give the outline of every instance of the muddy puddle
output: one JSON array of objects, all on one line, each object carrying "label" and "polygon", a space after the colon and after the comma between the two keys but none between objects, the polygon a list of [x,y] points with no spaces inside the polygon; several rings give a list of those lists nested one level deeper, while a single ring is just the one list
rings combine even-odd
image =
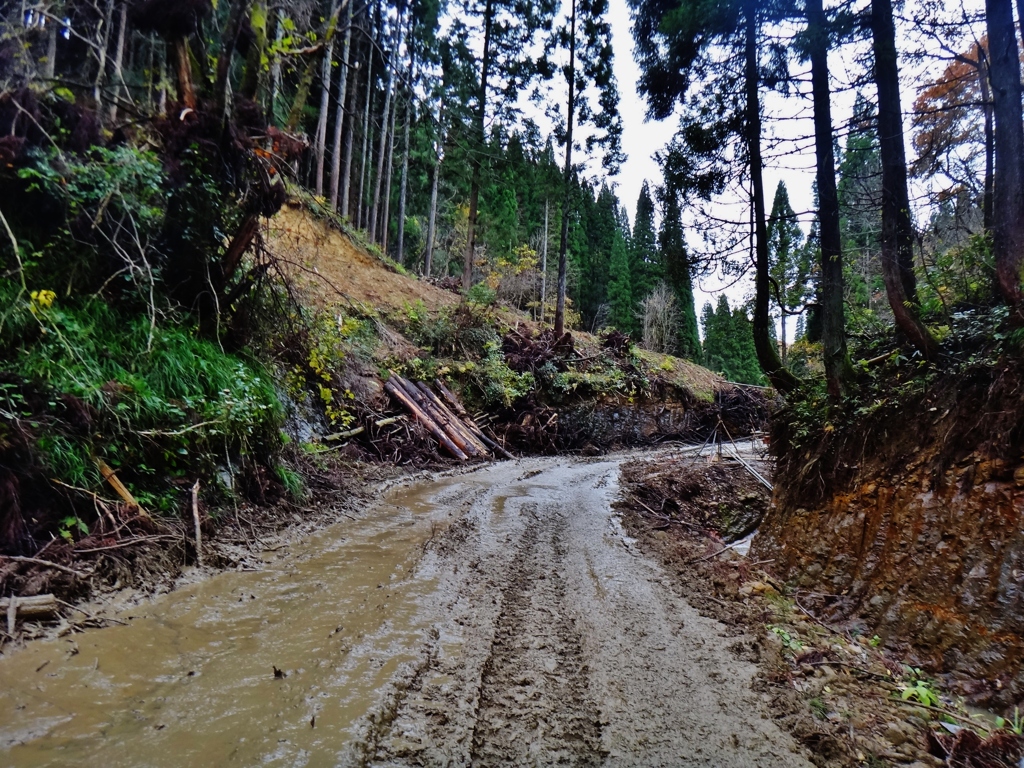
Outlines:
[{"label": "muddy puddle", "polygon": [[446,483],[397,489],[359,521],[340,523],[296,544],[265,554],[269,564],[260,572],[226,572],[118,615],[128,625],[88,631],[62,640],[34,643],[0,662],[0,764],[24,766],[298,765],[338,763],[342,747],[358,738],[357,728],[386,684],[414,660],[428,626],[425,605],[435,586],[432,578],[411,576],[425,543],[450,523],[452,504],[445,502]]},{"label": "muddy puddle", "polygon": [[506,462],[392,492],[361,520],[343,523],[272,554],[261,572],[221,574],[121,614],[129,625],[89,631],[68,640],[35,643],[0,662],[0,766],[97,765],[107,766],[256,765],[282,766],[565,765],[809,768],[797,745],[772,722],[751,684],[756,668],[729,649],[745,642],[734,630],[702,616],[674,591],[669,574],[637,551],[611,507],[623,456],[586,460],[554,458]]}]

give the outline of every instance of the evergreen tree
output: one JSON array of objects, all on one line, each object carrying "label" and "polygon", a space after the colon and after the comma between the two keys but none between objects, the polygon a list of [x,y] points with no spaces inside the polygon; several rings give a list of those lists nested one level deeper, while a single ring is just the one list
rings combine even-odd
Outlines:
[{"label": "evergreen tree", "polygon": [[675,295],[679,313],[678,340],[678,354],[683,357],[700,359],[701,349],[696,320],[690,263],[685,243],[678,196],[671,188],[666,187],[661,190],[663,209],[662,227],[659,234],[660,262],[664,271],[665,279]]},{"label": "evergreen tree", "polygon": [[[572,194],[574,131],[589,125],[593,132],[586,138],[585,147],[589,154],[597,148],[602,149],[602,166],[611,173],[616,173],[624,158],[621,149],[622,124],[618,111],[618,92],[612,66],[611,28],[606,19],[608,0],[567,0],[569,13],[555,33],[556,42],[568,55],[568,62],[562,69],[567,89],[566,112],[557,129],[565,149],[563,174],[564,192],[563,212],[567,213]],[[564,214],[559,247],[559,266],[556,310],[554,324],[556,335],[561,335],[564,330],[568,259],[568,218]],[[590,103],[596,94],[597,105]]]},{"label": "evergreen tree", "polygon": [[617,226],[614,235],[609,270],[610,271],[608,292],[609,314],[609,324],[626,333],[634,333],[636,328],[635,304],[633,295],[630,256],[626,235],[621,226]]},{"label": "evergreen tree", "polygon": [[752,325],[745,311],[741,308],[731,309],[724,294],[720,296],[714,310],[708,302],[702,310],[702,322],[705,330],[704,349],[704,362],[707,367],[723,375],[727,380],[741,383],[762,384],[764,379],[759,367],[753,341]]},{"label": "evergreen tree", "polygon": [[658,250],[654,218],[654,204],[646,179],[643,184],[637,201],[635,218],[630,245],[630,259],[633,294],[637,304],[649,295],[654,288],[663,277]]},{"label": "evergreen tree", "polygon": [[787,356],[787,320],[790,315],[801,310],[807,295],[810,272],[809,250],[803,246],[803,235],[791,206],[785,183],[780,181],[777,187],[768,224],[769,256],[769,270],[773,283],[773,299],[779,311],[781,336],[780,343],[784,363]]}]

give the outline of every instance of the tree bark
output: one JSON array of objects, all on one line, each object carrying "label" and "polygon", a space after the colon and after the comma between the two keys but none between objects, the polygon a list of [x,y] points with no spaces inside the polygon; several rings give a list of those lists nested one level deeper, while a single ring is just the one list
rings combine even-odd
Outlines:
[{"label": "tree bark", "polygon": [[1011,0],[986,0],[986,10],[995,129],[995,155],[992,240],[999,289],[1006,301],[1017,306],[1022,300],[1021,280],[1024,263],[1024,124],[1022,118],[1020,63]]},{"label": "tree bark", "polygon": [[410,140],[410,126],[412,118],[410,98],[406,105],[403,135],[403,157],[401,174],[396,244],[396,260],[399,264],[403,264],[404,254],[404,242],[409,164]]},{"label": "tree bark", "polygon": [[990,74],[988,54],[986,50],[979,45],[978,78],[980,92],[982,96],[984,115],[985,157],[985,170],[982,207],[983,213],[983,226],[986,231],[991,231],[993,219],[994,173],[994,121],[992,99],[990,84]]},{"label": "tree bark", "polygon": [[97,29],[98,38],[97,45],[97,54],[98,64],[96,76],[93,86],[93,100],[99,110],[102,104],[102,86],[105,78],[107,54],[110,38],[110,29],[112,24],[114,0],[107,0],[105,14]]},{"label": "tree bark", "polygon": [[388,225],[391,220],[391,188],[394,177],[394,129],[395,119],[398,114],[398,105],[397,92],[391,107],[391,121],[388,125],[387,156],[387,170],[384,176],[384,198],[382,202],[383,210],[381,214],[381,251],[387,254],[388,240],[391,230]]},{"label": "tree bark", "polygon": [[[368,229],[369,238],[371,242],[377,242],[377,228],[379,208],[381,203],[381,191],[387,154],[387,142],[389,135],[388,125],[390,112],[392,108],[394,85],[394,78],[397,65],[398,50],[401,42],[402,27],[401,12],[400,7],[392,40],[392,47],[387,64],[388,76],[384,102],[381,114],[381,129],[373,194]],[[386,230],[386,221],[382,226]]]},{"label": "tree bark", "polygon": [[300,80],[297,90],[289,115],[286,126],[289,131],[295,131],[299,126],[302,116],[316,72],[316,67],[321,61],[320,57],[324,55],[326,48],[331,45],[337,26],[338,15],[341,9],[337,6],[328,21],[321,46],[316,53],[312,55]]},{"label": "tree bark", "polygon": [[[124,83],[123,72],[123,57],[125,44],[127,15],[127,4],[126,0],[121,4],[118,26],[118,35],[113,66],[113,95],[109,119],[111,124],[116,122],[118,110],[118,103],[121,92],[121,87]],[[56,24],[51,22],[52,29],[56,30]]]},{"label": "tree bark", "polygon": [[195,109],[196,105],[196,100],[193,82],[189,47],[187,37],[177,37],[171,43],[171,49],[174,59],[178,101],[186,108]]},{"label": "tree bark", "polygon": [[486,144],[485,125],[488,83],[491,60],[491,51],[493,16],[492,0],[486,0],[484,10],[484,37],[481,61],[481,76],[476,117],[475,140],[479,143],[473,156],[470,201],[467,226],[467,242],[464,257],[462,281],[463,290],[468,291],[472,284],[472,277],[475,258],[476,234],[481,178],[481,155]]},{"label": "tree bark", "polygon": [[821,0],[807,0],[806,5],[812,80],[813,117],[815,138],[816,173],[819,195],[819,231],[821,259],[820,303],[824,365],[829,395],[836,400],[844,395],[853,376],[845,335],[844,286],[839,207],[836,183],[827,58],[829,42]]},{"label": "tree bark", "polygon": [[[259,91],[259,83],[263,65],[263,59],[266,53],[267,33],[267,10],[265,2],[255,2],[251,14],[251,26],[253,37],[247,56],[239,94],[244,98],[255,102]],[[273,118],[271,105],[268,109],[268,120],[272,123]]]},{"label": "tree bark", "polygon": [[926,359],[933,359],[939,351],[938,343],[920,319],[913,266],[913,249],[914,233],[911,218],[899,86],[899,74],[891,0],[872,0],[872,31],[875,62],[875,77],[878,93],[878,114],[877,123],[882,176],[882,199],[881,266],[888,299],[897,326]]},{"label": "tree bark", "polygon": [[230,70],[234,53],[244,20],[248,15],[252,0],[234,0],[231,7],[226,27],[222,38],[218,56],[215,89],[217,115],[226,126],[229,116]]},{"label": "tree bark", "polygon": [[570,53],[567,73],[568,87],[566,145],[563,178],[563,204],[559,251],[559,258],[556,309],[554,324],[555,337],[560,338],[564,335],[567,266],[567,244],[570,214],[571,194],[573,134],[575,111],[575,62],[576,40],[576,0],[571,0],[570,37]]},{"label": "tree bark", "polygon": [[[332,76],[333,52],[333,38],[327,45],[321,69],[321,78],[322,82],[320,106],[318,117],[314,151],[315,157],[315,179],[314,186],[315,194],[318,198],[323,195],[323,189],[326,153],[327,134]],[[335,4],[332,8],[332,14],[338,12]]]},{"label": "tree bark", "polygon": [[[270,64],[270,80],[267,109],[269,125],[277,125],[277,104],[282,78],[282,69],[280,56],[275,55]],[[277,44],[283,39],[283,30],[279,16],[279,11],[273,9],[269,20],[270,28],[268,38],[272,37]]]},{"label": "tree bark", "polygon": [[762,125],[760,112],[757,35],[757,3],[753,0],[745,2],[745,136],[749,157],[754,224],[753,231],[755,254],[755,305],[753,323],[753,340],[759,364],[773,386],[781,392],[788,392],[799,386],[799,379],[783,365],[770,333],[771,320],[769,310],[770,287],[768,234],[765,213],[765,201],[761,144]]},{"label": "tree bark", "polygon": [[[351,0],[346,0],[347,7],[346,30],[343,44],[338,82],[338,90],[333,139],[332,144],[332,158],[330,188],[330,206],[332,211],[338,211],[339,193],[341,182],[342,156],[342,142],[346,104],[348,100],[348,75],[350,55],[352,22],[353,14]],[[347,198],[341,212],[347,216]]]},{"label": "tree bark", "polygon": [[442,160],[442,143],[438,141],[437,153],[432,172],[431,187],[431,199],[428,220],[428,226],[426,247],[424,259],[424,276],[430,277],[432,269],[432,260],[436,227],[436,217],[439,179]]},{"label": "tree bark", "polygon": [[368,57],[364,110],[362,132],[361,165],[361,170],[358,191],[357,210],[358,228],[367,229],[365,188],[368,165],[369,137],[371,124],[370,115],[372,96],[372,57]]},{"label": "tree bark", "polygon": [[542,244],[541,269],[540,304],[538,316],[538,321],[542,323],[545,317],[546,302],[547,258],[549,233],[549,201],[545,198],[543,239]]}]

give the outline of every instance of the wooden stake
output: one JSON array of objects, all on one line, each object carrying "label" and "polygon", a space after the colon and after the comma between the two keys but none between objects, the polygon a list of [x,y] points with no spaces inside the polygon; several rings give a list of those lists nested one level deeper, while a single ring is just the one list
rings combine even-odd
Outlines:
[{"label": "wooden stake", "polygon": [[116,472],[103,460],[94,456],[94,462],[98,469],[103,479],[107,481],[124,502],[138,509],[140,516],[149,517],[148,513],[139,505],[137,501],[116,475]]},{"label": "wooden stake", "polygon": [[197,479],[191,490],[191,494],[192,510],[194,522],[197,566],[203,567],[202,543],[201,534],[201,524],[198,505],[199,480]]},{"label": "wooden stake", "polygon": [[18,598],[12,595],[8,603],[6,616],[7,620],[7,634],[13,639],[15,635],[16,624],[18,604]]}]

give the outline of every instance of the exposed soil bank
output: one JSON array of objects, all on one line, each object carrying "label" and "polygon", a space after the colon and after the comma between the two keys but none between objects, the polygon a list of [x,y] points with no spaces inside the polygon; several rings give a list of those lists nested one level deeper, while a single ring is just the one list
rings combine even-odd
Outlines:
[{"label": "exposed soil bank", "polygon": [[0,662],[0,761],[22,764],[178,765],[193,757],[224,764],[465,765],[809,766],[798,745],[764,715],[764,700],[750,686],[757,668],[732,652],[750,642],[741,634],[701,615],[676,593],[666,570],[640,554],[618,526],[610,505],[616,495],[621,456],[599,460],[535,459],[499,464],[394,491],[379,507],[279,553],[261,572],[222,574],[122,614],[128,626],[86,631],[70,641],[38,642]]},{"label": "exposed soil bank", "polygon": [[982,366],[908,387],[911,393],[879,402],[832,431],[801,432],[792,412],[780,414],[773,436],[773,450],[778,456],[775,501],[753,546],[755,557],[772,560],[777,575],[805,590],[807,603],[830,619],[856,621],[921,666],[945,674],[944,683],[956,687],[978,703],[1006,707],[1024,703],[1024,390],[1021,364],[1007,362],[994,367]]},{"label": "exposed soil bank", "polygon": [[[769,694],[771,715],[809,749],[814,764],[828,767],[897,765],[928,766],[976,766],[1016,768],[1024,743],[1007,731],[991,731],[992,721],[978,720],[890,650],[880,647],[879,639],[821,622],[805,609],[806,594],[791,592],[762,571],[767,562],[747,559],[726,548],[716,532],[726,530],[735,510],[748,507],[749,476],[737,460],[707,464],[708,451],[698,460],[694,452],[668,451],[625,464],[622,474],[623,492],[620,506],[624,526],[637,537],[640,547],[661,561],[673,576],[672,586],[703,613],[748,634],[750,639],[735,648],[758,663],[760,671],[754,687]],[[769,473],[751,451],[743,457],[765,474]],[[931,706],[922,708],[920,696],[927,698]],[[954,736],[948,732],[968,725]]]}]

